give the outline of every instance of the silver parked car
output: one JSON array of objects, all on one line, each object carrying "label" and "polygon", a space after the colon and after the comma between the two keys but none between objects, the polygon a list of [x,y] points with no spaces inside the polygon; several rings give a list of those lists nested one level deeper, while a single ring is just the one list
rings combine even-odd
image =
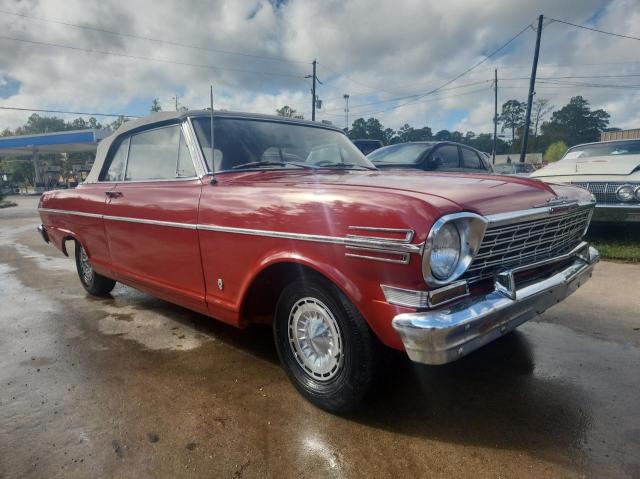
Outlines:
[{"label": "silver parked car", "polygon": [[552,183],[568,183],[588,189],[595,197],[597,202],[592,221],[601,222],[640,222],[640,140],[617,140],[577,145],[569,149],[561,160],[532,173],[530,177]]}]

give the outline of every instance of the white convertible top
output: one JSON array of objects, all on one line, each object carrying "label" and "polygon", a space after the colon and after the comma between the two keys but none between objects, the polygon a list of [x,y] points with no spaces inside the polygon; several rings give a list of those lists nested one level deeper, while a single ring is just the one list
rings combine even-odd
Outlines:
[{"label": "white convertible top", "polygon": [[[171,111],[154,113],[145,117],[128,121],[124,123],[112,134],[101,141],[98,145],[94,163],[84,183],[94,183],[98,181],[99,174],[103,167],[107,155],[114,141],[123,134],[150,125],[184,121],[188,117],[207,117],[211,114],[210,110],[190,110],[188,111]],[[322,123],[271,115],[238,112],[214,111],[214,117],[246,118],[260,120],[283,121],[310,126],[326,128],[341,131],[339,128]]]}]

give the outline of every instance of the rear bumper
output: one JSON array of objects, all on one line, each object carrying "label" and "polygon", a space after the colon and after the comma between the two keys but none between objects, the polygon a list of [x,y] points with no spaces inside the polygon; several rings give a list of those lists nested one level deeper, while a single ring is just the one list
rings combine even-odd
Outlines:
[{"label": "rear bumper", "polygon": [[592,222],[640,222],[640,204],[631,205],[620,204],[611,205],[605,204],[596,204],[592,220]]},{"label": "rear bumper", "polygon": [[37,231],[38,231],[45,242],[48,243],[50,242],[50,239],[46,229],[43,224],[41,224],[37,227]]},{"label": "rear bumper", "polygon": [[513,278],[516,270],[505,271],[496,278],[495,290],[491,293],[462,300],[449,307],[432,311],[398,314],[392,321],[394,329],[400,336],[411,360],[426,364],[445,364],[460,358],[514,329],[518,326],[568,297],[591,277],[593,268],[599,259],[599,251],[583,242],[569,254],[552,260],[573,260],[569,265],[546,278],[524,285],[518,289]]}]

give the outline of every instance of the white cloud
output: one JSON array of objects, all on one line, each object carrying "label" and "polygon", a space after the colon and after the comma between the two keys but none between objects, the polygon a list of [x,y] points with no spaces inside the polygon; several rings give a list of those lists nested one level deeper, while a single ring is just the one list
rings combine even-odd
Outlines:
[{"label": "white cloud", "polygon": [[[185,106],[202,107],[208,104],[209,83],[215,85],[215,107],[269,113],[286,103],[310,117],[309,75],[311,59],[318,59],[319,93],[325,104],[317,116],[343,126],[343,93],[350,93],[350,119],[374,114],[387,126],[396,128],[404,124],[480,132],[492,130],[493,100],[489,82],[461,88],[457,86],[492,79],[494,65],[499,65],[499,103],[513,97],[525,101],[528,81],[507,79],[528,77],[535,33],[528,31],[502,55],[498,56],[447,87],[454,88],[395,109],[391,108],[411,100],[382,101],[430,90],[468,68],[536,18],[539,13],[581,24],[594,18],[598,28],[639,36],[640,13],[637,0],[562,2],[547,0],[514,2],[478,0],[397,0],[393,2],[291,0],[275,7],[267,0],[174,1],[130,0],[89,2],[81,0],[0,1],[1,9],[33,16],[211,48],[216,52],[142,40],[1,14],[3,36],[194,64],[213,64],[226,70],[220,70],[84,52],[0,39],[0,77],[14,77],[21,85],[18,92],[0,101],[0,105],[145,114],[152,98],[158,97],[167,108],[176,92]],[[539,77],[640,74],[637,41],[605,36],[552,22],[544,28]],[[573,95],[582,94],[595,107],[611,112],[611,126],[640,127],[639,90],[538,83],[538,94],[560,107]],[[566,79],[589,84],[639,85],[639,78]],[[1,111],[0,128],[22,125],[29,113]],[[308,63],[287,63],[273,60],[274,56]],[[236,71],[274,72],[282,76]],[[234,55],[221,52],[242,52],[249,55]]]}]

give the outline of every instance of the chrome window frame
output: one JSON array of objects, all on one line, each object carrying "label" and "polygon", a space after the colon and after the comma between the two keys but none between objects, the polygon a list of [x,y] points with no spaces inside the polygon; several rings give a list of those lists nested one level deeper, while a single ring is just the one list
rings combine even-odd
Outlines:
[{"label": "chrome window frame", "polygon": [[[156,126],[151,124],[149,128],[143,128],[139,130],[135,130],[124,133],[117,138],[118,144],[117,148],[113,151],[113,144],[107,153],[103,167],[108,168],[113,158],[112,152],[115,153],[123,141],[129,141],[125,163],[121,180],[113,181],[107,181],[101,180],[99,176],[95,184],[127,184],[171,182],[190,181],[197,179],[202,179],[206,174],[194,159],[194,152],[200,150],[193,143],[192,130],[185,124],[185,120]],[[195,176],[161,179],[125,180],[126,171],[128,166],[131,143],[131,138],[136,135],[150,131],[173,127],[179,127],[187,145],[190,157],[196,173]],[[177,166],[178,156],[176,156],[176,168]],[[179,146],[176,155],[179,155]]]},{"label": "chrome window frame", "polygon": [[[283,119],[273,118],[259,118],[247,115],[227,115],[215,112],[214,119],[248,120],[266,123],[278,123],[313,128],[332,131],[341,134],[348,139],[346,133],[342,130],[336,127],[330,125],[299,123],[283,117]],[[210,118],[206,115],[191,115],[186,118],[190,126],[196,146],[198,151],[197,156],[205,172],[203,176],[212,175],[212,173],[218,174],[237,173],[252,171],[272,171],[271,169],[257,168],[248,168],[240,170],[227,169],[225,170],[216,170],[212,172],[207,163],[203,150],[203,146],[198,142],[193,123],[193,119]],[[369,171],[377,171],[377,167],[369,159],[369,163],[375,168]],[[274,171],[282,171],[282,169],[293,170],[298,170],[301,168],[283,168]],[[362,155],[366,158],[366,155]]]}]

